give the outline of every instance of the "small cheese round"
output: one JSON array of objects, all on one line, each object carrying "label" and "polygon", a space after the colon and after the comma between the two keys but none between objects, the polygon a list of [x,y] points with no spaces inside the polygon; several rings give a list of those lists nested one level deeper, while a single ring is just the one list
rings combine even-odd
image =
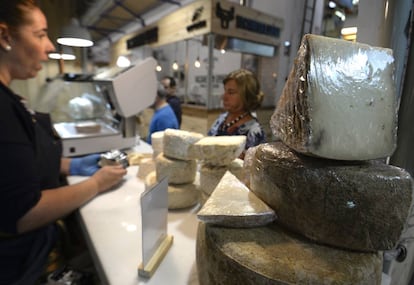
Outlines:
[{"label": "small cheese round", "polygon": [[163,153],[160,153],[155,159],[155,169],[157,176],[157,180],[160,181],[163,177],[168,176],[168,184],[181,184],[190,183],[194,182],[197,170],[197,164],[195,160],[179,160],[165,157]]},{"label": "small cheese round", "polygon": [[[168,185],[168,209],[173,210],[182,209],[191,207],[199,203],[200,199],[200,192],[197,187],[196,183],[188,183],[190,184],[171,185],[173,184]],[[145,184],[147,188],[152,186],[157,183],[156,175],[155,171],[148,174],[145,180]]]}]

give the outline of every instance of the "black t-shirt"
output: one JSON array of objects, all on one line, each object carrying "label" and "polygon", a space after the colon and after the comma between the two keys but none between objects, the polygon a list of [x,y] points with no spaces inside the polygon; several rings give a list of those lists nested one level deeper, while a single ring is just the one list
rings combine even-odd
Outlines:
[{"label": "black t-shirt", "polygon": [[29,282],[39,274],[57,235],[55,225],[49,225],[22,235],[17,235],[16,225],[18,220],[40,201],[41,190],[59,187],[59,179],[60,158],[62,150],[60,142],[54,133],[47,115],[31,114],[26,108],[19,97],[4,85],[0,84],[0,284],[10,284],[20,278],[29,277],[24,282]]},{"label": "black t-shirt", "polygon": [[182,114],[181,103],[180,99],[176,96],[168,96],[167,99],[167,103],[170,105],[174,112],[176,116],[179,126],[179,127],[181,126],[182,118]]}]

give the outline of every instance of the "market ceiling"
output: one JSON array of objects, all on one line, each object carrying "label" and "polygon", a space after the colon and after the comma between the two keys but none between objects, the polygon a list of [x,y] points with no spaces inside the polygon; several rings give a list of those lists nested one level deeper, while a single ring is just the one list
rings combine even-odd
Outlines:
[{"label": "market ceiling", "polygon": [[90,31],[93,41],[97,43],[103,40],[113,41],[114,36],[118,35],[120,38],[127,33],[128,26],[137,25],[145,27],[147,24],[148,16],[152,11],[170,9],[179,9],[184,1],[182,0],[77,0],[77,12],[78,10],[81,25],[85,27]]}]

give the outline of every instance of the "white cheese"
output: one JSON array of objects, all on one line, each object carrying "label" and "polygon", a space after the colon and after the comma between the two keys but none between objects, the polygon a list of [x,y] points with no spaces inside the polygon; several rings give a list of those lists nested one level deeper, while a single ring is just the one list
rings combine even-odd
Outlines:
[{"label": "white cheese", "polygon": [[166,129],[164,133],[163,146],[163,151],[165,156],[176,159],[190,160],[188,152],[189,147],[199,140],[204,137],[202,134],[198,133],[181,130],[171,129]]},{"label": "white cheese", "polygon": [[145,178],[150,172],[155,171],[155,163],[153,159],[151,158],[145,158],[141,160],[138,168],[137,177],[141,179],[145,179]]},{"label": "white cheese", "polygon": [[[187,208],[194,206],[200,201],[200,191],[198,190],[197,183],[191,183],[187,184],[174,185],[170,184],[168,186],[168,210],[175,210]],[[157,183],[156,175],[155,171],[147,175],[145,181],[145,185],[147,189]]]},{"label": "white cheese", "polygon": [[273,221],[276,217],[275,212],[254,194],[239,180],[230,172],[228,170],[224,175],[212,194],[203,206],[201,210],[197,213],[197,217],[203,222],[222,226],[233,227],[256,227],[265,225]]},{"label": "white cheese", "polygon": [[160,131],[156,132],[155,131],[152,135],[151,133],[151,143],[153,150],[153,156],[154,158],[158,156],[159,153],[163,152],[163,148],[164,148],[163,144],[164,136],[164,131]]},{"label": "white cheese", "polygon": [[214,190],[224,175],[226,171],[230,171],[233,174],[239,179],[241,179],[244,177],[243,160],[238,158],[234,159],[229,165],[225,166],[218,166],[207,164],[201,163],[199,168],[200,180],[200,188],[205,194],[210,195]]},{"label": "white cheese", "polygon": [[204,164],[208,164],[218,166],[225,166],[229,165],[232,161],[239,157],[243,151],[245,147],[246,140],[246,136],[242,135],[237,136],[211,136],[205,137],[201,139],[197,142],[192,145],[189,149],[189,154],[191,158],[201,160]]},{"label": "white cheese", "polygon": [[155,169],[158,181],[160,181],[163,177],[168,176],[168,184],[181,184],[190,183],[194,182],[196,176],[197,168],[197,164],[195,160],[179,160],[165,157],[161,152],[155,159]]},{"label": "white cheese", "polygon": [[314,35],[304,35],[293,67],[285,85],[270,123],[273,133],[291,148],[303,153],[326,158],[342,160],[365,160],[383,158],[392,154],[396,146],[397,124],[397,99],[394,78],[394,60],[391,49],[370,46],[365,44]]},{"label": "white cheese", "polygon": [[213,166],[206,164],[201,164],[200,167],[199,171],[200,175],[200,190],[202,191],[207,195],[211,195],[211,194],[214,190],[224,175],[227,170],[227,166]]}]

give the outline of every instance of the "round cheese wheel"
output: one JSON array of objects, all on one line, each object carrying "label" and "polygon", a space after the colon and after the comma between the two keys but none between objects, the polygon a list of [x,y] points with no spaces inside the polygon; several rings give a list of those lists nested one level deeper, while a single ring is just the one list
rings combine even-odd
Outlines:
[{"label": "round cheese wheel", "polygon": [[168,176],[168,184],[181,184],[192,183],[195,179],[196,174],[197,170],[197,164],[195,160],[179,160],[166,157],[162,152],[155,159],[155,169],[157,176],[159,182],[163,177]]},{"label": "round cheese wheel", "polygon": [[344,285],[367,284],[380,284],[382,272],[382,253],[366,253],[343,250],[317,244],[296,234],[289,232],[274,224],[268,226],[245,229],[228,228],[209,225],[200,222],[198,228],[196,247],[196,262],[200,285],[232,285],[255,284],[278,285],[305,284],[321,284],[328,285],[339,284]]},{"label": "round cheese wheel", "polygon": [[259,145],[256,151],[256,157],[251,168],[251,190],[277,213],[279,223],[317,242],[352,250],[367,251],[389,250],[395,246],[401,234],[409,213],[412,197],[413,181],[409,173],[402,169],[376,161],[351,162],[317,158],[299,154],[280,142]]}]

